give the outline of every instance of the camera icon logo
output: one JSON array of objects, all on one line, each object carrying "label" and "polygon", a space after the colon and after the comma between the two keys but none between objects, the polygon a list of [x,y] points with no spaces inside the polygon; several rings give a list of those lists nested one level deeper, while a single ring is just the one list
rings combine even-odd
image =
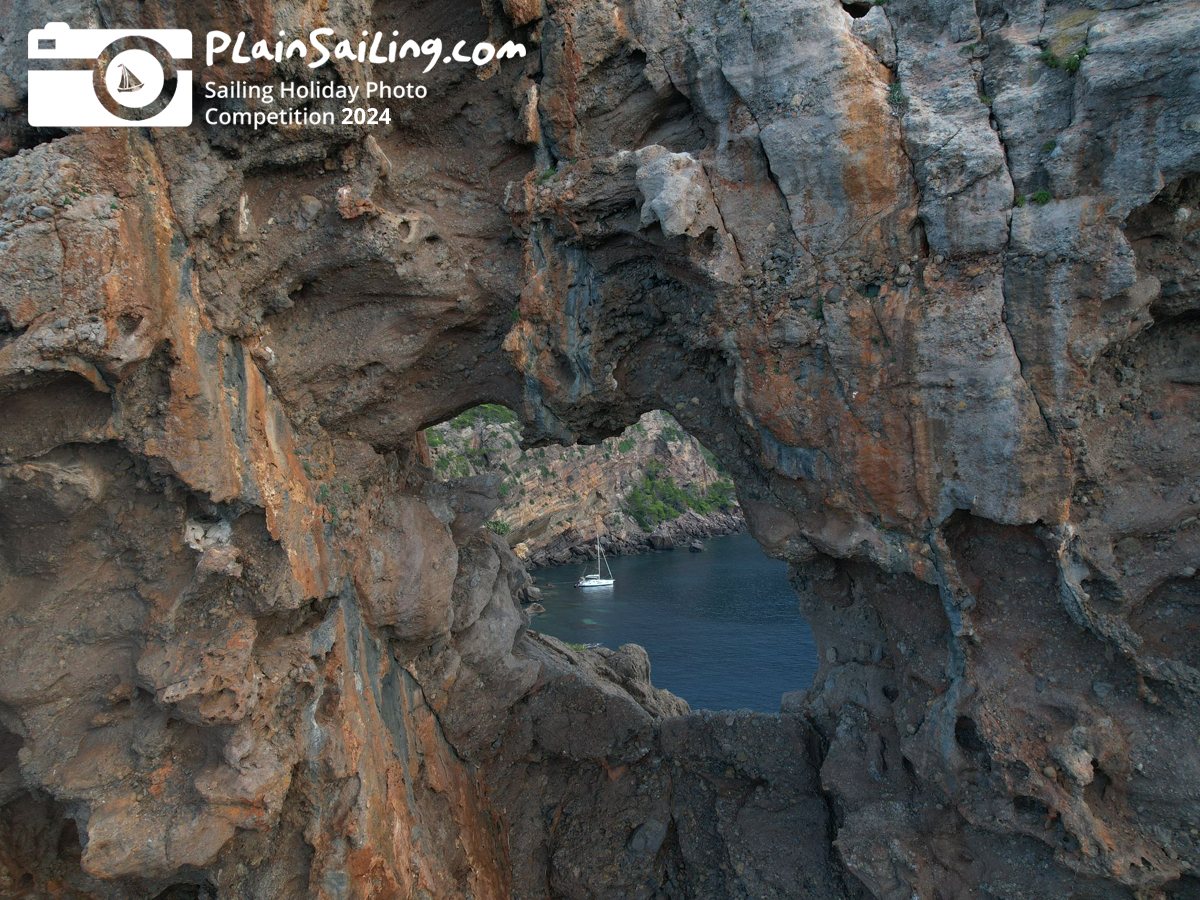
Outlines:
[{"label": "camera icon logo", "polygon": [[[135,127],[139,126],[186,127],[192,123],[192,71],[178,68],[177,61],[192,59],[192,32],[182,29],[127,30],[111,29],[71,29],[67,24],[55,22],[29,32],[28,56],[30,61],[28,84],[29,124],[34,127]],[[61,61],[55,68],[41,61]]]}]

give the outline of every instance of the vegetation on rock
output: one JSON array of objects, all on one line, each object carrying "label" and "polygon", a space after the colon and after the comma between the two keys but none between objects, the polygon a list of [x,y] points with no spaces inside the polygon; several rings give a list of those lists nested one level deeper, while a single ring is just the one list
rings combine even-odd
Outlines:
[{"label": "vegetation on rock", "polygon": [[638,524],[645,531],[652,531],[658,524],[675,518],[689,510],[704,514],[716,511],[730,511],[736,504],[732,483],[728,481],[717,481],[705,490],[678,487],[672,476],[664,474],[665,465],[656,460],[651,462],[641,482],[631,490],[625,499],[623,508]]},{"label": "vegetation on rock", "polygon": [[520,449],[520,425],[514,413],[503,406],[491,404],[470,409],[425,432],[436,473],[447,480],[485,473],[500,475],[500,507],[488,528],[533,552],[551,544],[585,545],[602,533],[619,540],[649,532],[689,512],[704,516],[737,512],[737,503],[729,473],[666,412],[649,413],[620,435],[590,446]]}]

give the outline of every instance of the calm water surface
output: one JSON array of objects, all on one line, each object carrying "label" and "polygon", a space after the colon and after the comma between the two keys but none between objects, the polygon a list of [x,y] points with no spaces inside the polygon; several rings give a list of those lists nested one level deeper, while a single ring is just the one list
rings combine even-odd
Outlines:
[{"label": "calm water surface", "polygon": [[686,699],[696,709],[748,709],[777,713],[783,692],[810,687],[817,666],[816,651],[810,629],[800,615],[797,597],[786,578],[786,564],[768,558],[748,533],[705,541],[705,552],[697,554],[681,550],[609,559],[616,583],[613,587],[580,589],[573,586],[583,572],[596,566],[568,566],[534,570],[547,612],[532,617],[532,628],[572,643],[598,643],[615,648],[630,641],[645,646],[650,656],[653,683]]}]

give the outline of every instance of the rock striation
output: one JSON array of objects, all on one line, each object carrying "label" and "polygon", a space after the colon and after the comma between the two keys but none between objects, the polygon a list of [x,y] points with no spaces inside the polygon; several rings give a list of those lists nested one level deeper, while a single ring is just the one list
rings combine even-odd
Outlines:
[{"label": "rock striation", "polygon": [[[381,31],[525,42],[525,61],[432,70],[424,104],[395,103],[391,127],[38,131],[27,127],[25,42],[0,42],[0,741],[0,896],[84,898],[443,897],[1174,898],[1198,892],[1200,533],[1200,10],[1187,1],[1062,4],[799,0],[554,0],[241,3],[58,0],[0,6],[5,36],[64,19],[75,27]],[[731,471],[750,531],[790,572],[823,660],[814,685],[787,696],[780,716],[690,711],[654,688],[639,650],[579,651],[529,632],[518,602],[529,581],[508,545],[486,529],[500,502],[497,478],[437,479],[422,431],[486,401],[517,412],[525,446],[600,444],[653,410],[667,410]],[[215,82],[312,77],[293,60],[205,70]],[[339,59],[321,76],[354,87],[389,73]]]}]

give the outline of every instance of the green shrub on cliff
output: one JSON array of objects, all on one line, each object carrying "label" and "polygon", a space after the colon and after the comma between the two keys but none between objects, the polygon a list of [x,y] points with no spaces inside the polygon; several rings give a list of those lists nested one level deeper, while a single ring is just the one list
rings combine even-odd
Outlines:
[{"label": "green shrub on cliff", "polygon": [[736,504],[736,496],[733,484],[728,481],[717,481],[709,487],[705,494],[704,500],[710,507],[710,511],[730,511]]},{"label": "green shrub on cliff", "polygon": [[623,508],[624,512],[632,517],[643,531],[651,531],[660,523],[671,520],[689,510],[704,514],[732,509],[735,503],[732,483],[725,481],[716,482],[702,494],[691,488],[680,488],[671,476],[663,474],[664,464],[657,460],[652,460],[643,478],[626,496]]},{"label": "green shrub on cliff", "polygon": [[460,430],[473,427],[480,424],[505,424],[517,422],[517,415],[507,408],[498,404],[484,404],[468,410],[451,420],[451,427]]},{"label": "green shrub on cliff", "polygon": [[466,455],[455,452],[452,452],[438,458],[435,463],[435,468],[442,476],[453,478],[460,478],[469,476],[472,472],[471,462]]}]

